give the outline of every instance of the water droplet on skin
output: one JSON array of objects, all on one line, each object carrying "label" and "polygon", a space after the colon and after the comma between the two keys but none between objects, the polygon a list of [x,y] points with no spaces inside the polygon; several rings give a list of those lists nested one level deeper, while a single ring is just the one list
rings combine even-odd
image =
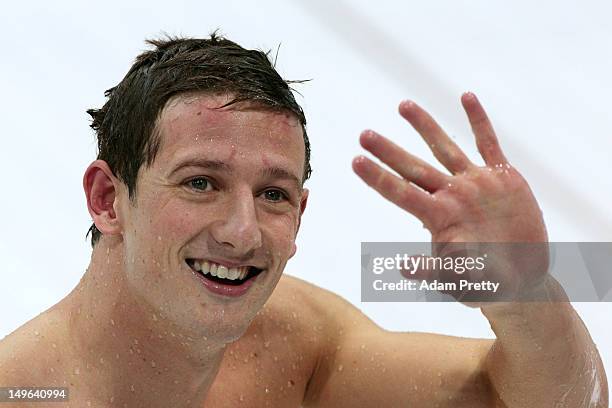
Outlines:
[{"label": "water droplet on skin", "polygon": [[361,348],[362,351],[365,350],[366,347],[365,344],[362,344],[360,348]]},{"label": "water droplet on skin", "polygon": [[103,357],[100,357],[99,362],[102,364],[104,364],[104,360]]},{"label": "water droplet on skin", "polygon": [[129,386],[131,387],[130,388],[131,392],[135,392],[135,388],[133,384]]},{"label": "water droplet on skin", "polygon": [[113,319],[112,319],[110,319],[111,326],[112,324],[114,327],[115,323]]},{"label": "water droplet on skin", "polygon": [[153,314],[152,317],[153,320],[156,321],[159,319],[157,317],[156,314]]},{"label": "water droplet on skin", "polygon": [[343,366],[342,364],[338,366],[337,370],[338,372],[342,372],[343,370]]},{"label": "water droplet on skin", "polygon": [[156,365],[155,361],[151,361],[151,367],[155,368],[156,366]]},{"label": "water droplet on skin", "polygon": [[290,379],[288,382],[288,387],[292,387],[296,384],[295,383],[294,381]]},{"label": "water droplet on skin", "polygon": [[158,240],[161,241],[162,239],[162,237],[160,236],[158,236]]},{"label": "water droplet on skin", "polygon": [[245,400],[244,396],[241,394],[239,398],[239,401],[242,402]]},{"label": "water droplet on skin", "polygon": [[39,336],[40,333],[39,332],[35,330],[34,333],[35,336]]},{"label": "water droplet on skin", "polygon": [[80,369],[77,367],[76,367],[73,372],[74,372],[75,375],[79,375],[80,373]]},{"label": "water droplet on skin", "polygon": [[54,348],[58,348],[57,347],[56,343],[52,343],[52,347]]},{"label": "water droplet on skin", "polygon": [[266,386],[265,391],[266,394],[270,392],[269,388],[267,387]]},{"label": "water droplet on skin", "polygon": [[417,391],[418,390],[418,386],[416,385],[414,385],[414,390]]},{"label": "water droplet on skin", "polygon": [[265,349],[269,348],[270,344],[270,341],[266,341],[265,343],[264,341],[264,348],[267,348]]}]

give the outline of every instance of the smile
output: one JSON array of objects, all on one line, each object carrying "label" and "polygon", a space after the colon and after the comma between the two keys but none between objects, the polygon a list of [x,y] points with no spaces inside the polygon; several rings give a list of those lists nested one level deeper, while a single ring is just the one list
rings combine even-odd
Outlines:
[{"label": "smile", "polygon": [[213,282],[224,285],[239,286],[251,280],[262,272],[263,270],[256,267],[247,265],[239,266],[228,266],[216,263],[210,260],[198,259],[186,259],[186,262],[193,271],[197,274]]}]

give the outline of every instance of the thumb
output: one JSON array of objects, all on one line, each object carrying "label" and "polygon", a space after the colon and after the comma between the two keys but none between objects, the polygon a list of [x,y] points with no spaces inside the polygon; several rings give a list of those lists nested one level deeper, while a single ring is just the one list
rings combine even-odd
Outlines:
[{"label": "thumb", "polygon": [[438,273],[434,268],[434,264],[426,261],[430,256],[423,254],[418,255],[412,255],[406,258],[405,257],[405,262],[402,262],[399,269],[401,275],[408,279],[415,280],[426,280],[435,279]]}]

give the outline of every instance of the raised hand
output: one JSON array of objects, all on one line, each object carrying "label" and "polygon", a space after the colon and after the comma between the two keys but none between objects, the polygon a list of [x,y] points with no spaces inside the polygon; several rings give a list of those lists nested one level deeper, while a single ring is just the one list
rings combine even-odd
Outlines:
[{"label": "raised hand", "polygon": [[[509,164],[500,147],[493,128],[484,110],[474,94],[466,93],[460,98],[471,125],[479,152],[484,160],[485,166],[474,165],[429,114],[415,103],[407,100],[399,105],[399,112],[417,131],[430,147],[435,157],[451,174],[446,174],[406,151],[381,135],[369,130],[361,133],[360,144],[395,171],[396,175],[362,155],[353,160],[353,169],[364,181],[384,197],[417,217],[431,233],[433,243],[449,243],[472,242],[547,243],[547,235],[540,209],[526,181],[514,167]],[[525,259],[522,253],[505,254],[503,259],[497,259],[497,270],[489,273],[502,274],[517,287],[545,273],[548,259],[544,253],[530,254],[537,258]]]}]

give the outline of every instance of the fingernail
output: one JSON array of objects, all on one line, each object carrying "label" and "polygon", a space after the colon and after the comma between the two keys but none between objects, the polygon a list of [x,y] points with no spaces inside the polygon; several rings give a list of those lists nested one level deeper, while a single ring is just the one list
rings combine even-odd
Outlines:
[{"label": "fingernail", "polygon": [[415,104],[415,102],[409,99],[407,99],[400,102],[400,107],[410,108],[414,106]]},{"label": "fingernail", "polygon": [[361,136],[367,138],[371,139],[375,137],[376,135],[374,131],[370,129],[367,129],[361,132]]},{"label": "fingernail", "polygon": [[476,97],[474,93],[470,91],[467,91],[463,93],[463,96],[471,99],[476,99]]},{"label": "fingernail", "polygon": [[358,155],[360,156],[355,157],[352,162],[353,167],[362,163],[366,162],[366,157],[362,155]]}]

